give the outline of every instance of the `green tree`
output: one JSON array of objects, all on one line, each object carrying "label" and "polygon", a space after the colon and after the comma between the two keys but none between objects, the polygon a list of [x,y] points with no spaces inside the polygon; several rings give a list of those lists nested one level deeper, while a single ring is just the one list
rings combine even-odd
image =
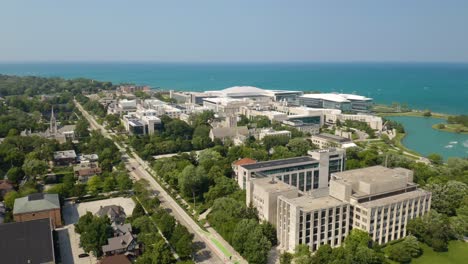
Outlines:
[{"label": "green tree", "polygon": [[280,255],[280,264],[291,264],[294,257],[293,254],[292,254],[288,252],[284,252],[284,253]]},{"label": "green tree", "polygon": [[13,167],[9,169],[7,173],[8,180],[15,183],[19,183],[20,181],[24,176],[25,175],[23,170],[19,167]]},{"label": "green tree", "polygon": [[274,225],[267,221],[263,221],[260,226],[262,230],[263,235],[269,240],[272,246],[276,246],[278,244],[277,235],[276,229]]},{"label": "green tree", "polygon": [[268,253],[271,248],[271,244],[268,240],[268,238],[263,235],[261,228],[258,225],[253,232],[253,233],[248,236],[245,242],[243,255],[249,263],[256,264],[260,264],[267,263]]},{"label": "green tree", "polygon": [[135,207],[132,212],[132,218],[138,218],[142,216],[146,215],[145,211],[141,204],[138,202]]},{"label": "green tree", "polygon": [[41,175],[47,172],[47,167],[48,169],[47,163],[44,161],[35,159],[31,159],[27,158],[24,162],[23,166],[22,167],[23,171],[28,175],[33,177]]},{"label": "green tree", "polygon": [[208,192],[204,193],[205,202],[210,205],[217,199],[222,197],[226,197],[231,194],[239,190],[239,188],[236,182],[232,179],[230,179],[224,176],[220,176],[220,177],[215,178],[215,184],[209,188]]},{"label": "green tree", "polygon": [[207,190],[208,186],[208,178],[204,169],[200,166],[196,168],[192,165],[185,168],[179,175],[179,187],[183,196],[193,198],[194,203],[199,200],[203,197],[203,193]]},{"label": "green tree", "polygon": [[328,244],[323,244],[325,245],[321,245],[312,257],[312,263],[331,263],[333,259],[333,255],[331,246]]},{"label": "green tree", "polygon": [[308,140],[301,138],[294,138],[290,140],[289,141],[287,145],[288,149],[296,155],[294,156],[302,156],[307,155],[307,151],[313,149],[312,143]]},{"label": "green tree", "polygon": [[425,189],[432,192],[432,199],[431,208],[436,211],[447,215],[452,216],[456,215],[456,211],[460,206],[462,202],[464,197],[468,195],[468,185],[461,182],[455,181],[449,181],[444,184],[429,184],[425,186]]},{"label": "green tree", "polygon": [[423,112],[423,116],[425,117],[429,117],[433,115],[432,114],[430,110],[426,110]]},{"label": "green tree", "polygon": [[434,153],[430,154],[427,157],[431,162],[437,165],[441,165],[443,163],[443,159],[441,155]]},{"label": "green tree", "polygon": [[385,249],[386,253],[390,259],[402,263],[410,263],[412,258],[416,258],[422,254],[422,250],[421,246],[415,236],[408,236],[402,241],[398,243],[389,245]]},{"label": "green tree", "polygon": [[154,243],[148,246],[148,247],[142,255],[136,259],[136,263],[139,264],[171,264],[176,263],[168,246],[163,239],[159,239]]},{"label": "green tree", "polygon": [[117,184],[116,181],[112,175],[105,177],[104,180],[102,187],[104,192],[109,192],[114,190]]},{"label": "green tree", "polygon": [[281,146],[274,146],[272,150],[273,153],[271,157],[273,160],[278,159],[282,159],[291,158],[297,155],[294,154],[296,153],[291,152],[287,147]]},{"label": "green tree", "polygon": [[193,248],[193,243],[192,241],[194,237],[194,235],[189,232],[186,227],[180,224],[178,224],[175,228],[170,239],[170,243],[174,246],[175,250],[181,259],[188,259],[192,256]]},{"label": "green tree", "polygon": [[87,212],[84,216],[80,217],[77,224],[75,224],[75,229],[80,235],[80,245],[85,252],[93,252],[94,255],[98,257],[102,255],[102,246],[107,244],[107,239],[112,236],[113,231],[111,227],[109,218],[105,217],[101,217],[93,216],[91,212]]},{"label": "green tree", "polygon": [[117,175],[116,180],[119,191],[126,191],[132,189],[132,181],[126,173],[121,173]]},{"label": "green tree", "polygon": [[93,195],[97,195],[102,187],[102,180],[100,176],[95,175],[90,178],[89,179],[87,183],[87,188],[89,192]]},{"label": "green tree", "polygon": [[263,143],[263,144],[267,150],[269,150],[274,147],[281,146],[286,146],[288,143],[290,139],[288,136],[266,136],[262,139]]},{"label": "green tree", "polygon": [[170,238],[174,230],[175,226],[175,220],[173,216],[172,216],[167,212],[163,209],[159,209],[156,213],[155,219],[160,230],[166,238]]},{"label": "green tree", "polygon": [[4,198],[5,206],[10,209],[13,209],[14,204],[15,200],[15,199],[20,198],[20,195],[15,191],[10,191],[4,195]]},{"label": "green tree", "polygon": [[454,235],[448,216],[438,213],[434,211],[430,211],[430,212],[419,218],[415,218],[410,220],[407,226],[407,232],[413,235],[423,242],[427,244],[432,247],[436,251],[447,251],[448,242]]}]

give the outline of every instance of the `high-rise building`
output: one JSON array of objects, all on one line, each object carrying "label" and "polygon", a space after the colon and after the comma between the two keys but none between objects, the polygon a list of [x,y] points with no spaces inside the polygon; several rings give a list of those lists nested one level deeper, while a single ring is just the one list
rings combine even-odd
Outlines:
[{"label": "high-rise building", "polygon": [[332,246],[340,246],[351,229],[355,228],[367,231],[375,242],[383,244],[393,240],[402,238],[406,236],[406,225],[410,219],[422,216],[430,210],[431,193],[418,188],[413,181],[413,171],[401,168],[392,169],[381,166],[375,166],[366,168],[340,172],[331,173],[330,187],[313,191],[298,197],[292,197],[289,192],[285,195],[277,194],[277,210],[276,223],[280,247],[288,251],[293,251],[297,244],[306,244],[315,252],[321,245],[328,244]]}]

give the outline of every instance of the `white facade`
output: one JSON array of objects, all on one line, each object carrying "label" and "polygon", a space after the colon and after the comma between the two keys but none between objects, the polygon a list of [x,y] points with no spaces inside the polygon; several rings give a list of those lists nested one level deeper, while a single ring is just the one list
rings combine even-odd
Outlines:
[{"label": "white facade", "polygon": [[413,177],[412,171],[401,168],[391,169],[379,166],[340,172],[331,174],[330,186],[326,192],[322,193],[318,190],[296,198],[279,195],[277,203],[277,218],[278,236],[281,248],[292,252],[297,244],[308,244],[312,251],[316,251],[322,244],[328,244],[333,247],[341,245],[351,228],[355,228],[367,231],[375,242],[382,244],[407,236],[406,225],[410,219],[422,216],[430,210],[431,193],[418,188],[412,181]]},{"label": "white facade", "polygon": [[272,129],[262,129],[259,134],[258,139],[261,140],[265,137],[268,136],[285,136],[290,138],[291,136],[291,132],[287,130],[276,131]]},{"label": "white facade", "polygon": [[339,120],[342,122],[347,121],[345,120],[350,120],[363,122],[368,124],[372,129],[381,131],[383,126],[383,122],[382,118],[377,116],[365,114],[354,114],[356,115],[350,114],[337,114],[331,113],[326,115],[326,121],[327,123],[336,124],[336,121]]},{"label": "white facade", "polygon": [[[320,150],[321,154],[312,154],[315,152],[309,152],[309,156],[298,157],[278,160],[267,161],[248,164],[238,166],[236,177],[239,185],[242,189],[246,189],[249,185],[250,180],[255,178],[274,177],[278,180],[297,188],[299,191],[306,192],[315,189],[323,188],[328,186],[328,182],[329,174],[333,172],[344,170],[345,151],[341,149],[331,149],[329,150]],[[320,173],[320,171],[328,171],[328,173]],[[313,158],[312,156],[318,157],[320,160]]]}]

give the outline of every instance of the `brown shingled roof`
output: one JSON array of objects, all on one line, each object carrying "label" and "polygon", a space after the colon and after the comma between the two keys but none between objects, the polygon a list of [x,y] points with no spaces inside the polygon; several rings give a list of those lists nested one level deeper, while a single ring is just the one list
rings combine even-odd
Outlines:
[{"label": "brown shingled roof", "polygon": [[233,165],[242,165],[255,163],[258,161],[248,158],[244,158],[239,160],[238,160],[234,162],[233,161]]}]

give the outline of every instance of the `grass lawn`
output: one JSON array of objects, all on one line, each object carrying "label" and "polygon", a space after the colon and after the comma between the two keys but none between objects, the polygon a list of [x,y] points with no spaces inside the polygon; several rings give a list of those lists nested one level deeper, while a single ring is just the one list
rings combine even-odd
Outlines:
[{"label": "grass lawn", "polygon": [[465,126],[461,124],[447,124],[441,123],[446,127],[442,128],[438,128],[440,124],[436,124],[431,127],[434,129],[449,132],[455,133],[468,134],[468,127]]},{"label": "grass lawn", "polygon": [[451,241],[449,244],[449,250],[446,252],[434,252],[431,248],[424,244],[422,245],[424,251],[423,255],[418,258],[412,260],[411,264],[449,264],[468,263],[468,243],[460,241]]},{"label": "grass lawn", "polygon": [[[424,117],[424,111],[418,111],[414,110],[409,112],[393,113],[377,113],[377,115],[382,117],[389,116],[407,116]],[[431,115],[430,117],[436,118],[447,119],[449,115],[441,113],[431,113]]]}]

